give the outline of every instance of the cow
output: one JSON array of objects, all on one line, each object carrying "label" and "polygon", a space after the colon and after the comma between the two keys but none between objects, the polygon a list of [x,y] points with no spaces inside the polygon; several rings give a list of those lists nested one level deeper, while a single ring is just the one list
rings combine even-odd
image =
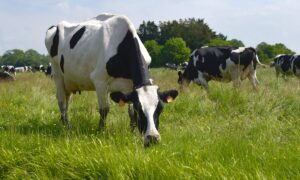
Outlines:
[{"label": "cow", "polygon": [[15,67],[15,71],[18,72],[25,72],[26,70],[24,66],[22,67]]},{"label": "cow", "polygon": [[174,63],[170,63],[168,62],[166,63],[165,64],[165,68],[167,68],[173,70],[177,70],[178,66]]},{"label": "cow", "polygon": [[16,73],[15,68],[13,65],[5,65],[3,66],[4,72],[5,72],[13,74],[15,77]]},{"label": "cow", "polygon": [[105,128],[105,120],[109,110],[109,106],[108,97],[109,93],[112,100],[122,106],[126,103],[132,104],[129,107],[129,113],[132,127],[137,124],[139,132],[144,135],[144,144],[147,145],[151,143],[159,142],[161,138],[158,131],[159,121],[159,116],[163,108],[162,102],[168,103],[175,99],[178,94],[177,90],[172,90],[161,92],[157,85],[153,85],[150,79],[148,67],[151,61],[151,57],[138,36],[136,31],[132,23],[126,16],[110,14],[101,14],[84,22],[76,23],[71,23],[64,21],[55,26],[51,26],[47,31],[45,40],[45,44],[51,58],[52,72],[56,87],[56,94],[63,124],[69,124],[68,111],[69,101],[72,93],[80,92],[83,90],[92,91],[96,91],[99,107],[100,118],[99,125],[99,129]]},{"label": "cow", "polygon": [[235,87],[240,86],[240,82],[247,77],[251,82],[253,87],[257,89],[259,82],[256,76],[256,67],[257,63],[265,67],[259,60],[257,56],[255,48],[249,47],[248,48],[242,47],[237,48],[231,47],[204,47],[193,51],[190,56],[190,60],[188,64],[183,73],[180,70],[178,73],[178,83],[182,86],[180,87],[188,86],[191,81],[192,81],[208,90],[208,81],[213,80],[228,82],[233,81]]},{"label": "cow", "polygon": [[47,76],[53,77],[51,75],[52,68],[51,65],[51,63],[49,63],[46,69],[45,74]]},{"label": "cow", "polygon": [[0,81],[11,81],[15,80],[15,78],[7,72],[5,70],[4,72],[0,72]]},{"label": "cow", "polygon": [[278,78],[281,73],[284,79],[287,76],[294,75],[300,78],[300,55],[292,55],[280,54],[275,57],[273,63],[269,66],[274,67],[275,67],[276,73],[276,75]]}]

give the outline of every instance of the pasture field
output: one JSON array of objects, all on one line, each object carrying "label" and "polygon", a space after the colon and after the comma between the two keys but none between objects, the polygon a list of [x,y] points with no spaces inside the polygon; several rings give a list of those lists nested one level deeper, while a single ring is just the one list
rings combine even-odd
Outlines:
[{"label": "pasture field", "polygon": [[[261,83],[259,91],[253,90],[248,80],[243,81],[241,88],[235,91],[231,83],[210,82],[210,88],[209,92],[193,84],[178,96],[173,103],[166,105],[160,119],[160,132],[162,139],[160,143],[147,148],[143,146],[142,137],[137,131],[131,132],[129,126],[129,117],[127,113],[127,107],[120,108],[111,101],[111,110],[107,118],[107,128],[101,132],[97,131],[99,115],[95,92],[84,92],[80,95],[74,95],[71,102],[69,113],[72,126],[69,130],[62,126],[59,119],[60,116],[56,100],[54,83],[43,74],[35,73],[18,74],[16,82],[0,83],[0,179],[219,179],[223,178],[244,179],[300,179],[300,81],[295,78],[290,78],[286,81],[281,78],[276,79],[274,69],[258,69],[257,76]],[[151,74],[155,83],[159,85],[161,90],[166,90],[172,87],[178,89],[177,80],[177,72],[164,69],[151,69]]]}]

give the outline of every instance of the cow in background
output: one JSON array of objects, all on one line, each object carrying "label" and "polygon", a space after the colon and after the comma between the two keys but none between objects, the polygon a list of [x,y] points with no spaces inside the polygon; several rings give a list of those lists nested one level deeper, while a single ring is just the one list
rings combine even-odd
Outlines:
[{"label": "cow in background", "polygon": [[277,55],[274,59],[274,62],[269,66],[271,67],[275,67],[276,73],[276,75],[278,78],[281,73],[284,79],[286,79],[286,76],[294,75],[300,78],[300,55],[293,55],[279,54],[281,55]]},{"label": "cow in background", "polygon": [[257,56],[255,48],[249,47],[248,48],[242,47],[238,48],[228,47],[206,47],[194,50],[190,56],[190,60],[186,68],[183,73],[180,70],[178,73],[178,83],[182,86],[186,86],[192,81],[208,90],[208,81],[213,80],[228,82],[233,81],[235,87],[240,86],[241,81],[247,78],[251,81],[253,87],[256,89],[259,83],[256,76],[256,69],[257,63],[264,66],[266,65],[261,64]]},{"label": "cow in background", "polygon": [[12,81],[16,79],[6,71],[4,72],[0,72],[0,81]]},{"label": "cow in background", "polygon": [[179,93],[175,90],[161,92],[157,86],[152,84],[150,79],[148,67],[151,61],[151,58],[136,32],[134,26],[128,18],[120,15],[106,14],[102,14],[94,18],[80,23],[71,23],[64,21],[55,26],[51,26],[46,33],[45,44],[48,51],[51,57],[52,73],[56,86],[58,103],[61,114],[61,119],[64,124],[68,124],[68,107],[71,94],[83,90],[96,91],[100,110],[100,115],[99,128],[104,128],[106,117],[109,111],[108,95],[109,93],[112,100],[122,106],[126,103],[131,103],[133,109],[129,109],[132,125],[136,123],[140,132],[144,135],[144,143],[147,145],[152,142],[157,142],[161,139],[158,131],[159,121],[159,116],[163,109],[163,102],[171,102]]}]

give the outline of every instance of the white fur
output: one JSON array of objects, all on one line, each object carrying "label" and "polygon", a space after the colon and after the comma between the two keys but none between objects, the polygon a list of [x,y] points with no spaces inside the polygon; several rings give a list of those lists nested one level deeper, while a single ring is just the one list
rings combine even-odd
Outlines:
[{"label": "white fur", "polygon": [[245,51],[245,47],[240,47],[237,49],[231,51],[234,53],[241,53]]},{"label": "white fur", "polygon": [[147,123],[147,128],[146,132],[144,136],[144,140],[147,140],[147,136],[149,135],[154,136],[159,136],[159,134],[155,126],[154,120],[154,116],[153,116],[159,102],[159,99],[157,94],[158,86],[152,85],[150,86],[146,86],[136,89],[138,96],[138,98],[142,107],[142,109],[144,113],[147,118],[148,122]]}]

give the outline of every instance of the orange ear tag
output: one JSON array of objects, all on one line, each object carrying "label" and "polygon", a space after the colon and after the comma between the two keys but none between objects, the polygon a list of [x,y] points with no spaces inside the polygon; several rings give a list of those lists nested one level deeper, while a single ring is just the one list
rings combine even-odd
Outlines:
[{"label": "orange ear tag", "polygon": [[126,103],[122,100],[120,100],[118,104],[120,106],[118,107],[123,107],[125,104]]},{"label": "orange ear tag", "polygon": [[167,102],[170,103],[173,101],[173,97],[172,96],[168,96],[167,98]]}]

